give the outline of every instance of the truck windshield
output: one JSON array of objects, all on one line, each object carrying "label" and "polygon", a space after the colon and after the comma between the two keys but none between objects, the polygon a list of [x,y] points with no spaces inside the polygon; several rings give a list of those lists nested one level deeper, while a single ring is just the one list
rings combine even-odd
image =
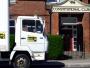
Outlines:
[{"label": "truck windshield", "polygon": [[22,27],[23,31],[32,32],[37,32],[42,33],[43,29],[43,25],[41,24],[40,20],[23,20],[22,23]]}]

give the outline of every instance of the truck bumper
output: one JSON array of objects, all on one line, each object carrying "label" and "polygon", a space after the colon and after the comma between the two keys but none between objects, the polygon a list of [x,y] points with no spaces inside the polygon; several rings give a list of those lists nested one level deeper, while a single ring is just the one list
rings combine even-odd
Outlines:
[{"label": "truck bumper", "polygon": [[33,54],[33,60],[39,61],[40,60],[45,60],[45,52],[41,53],[37,52],[39,53],[35,52]]},{"label": "truck bumper", "polygon": [[10,62],[12,60],[14,55],[16,51],[12,51],[10,55]]}]

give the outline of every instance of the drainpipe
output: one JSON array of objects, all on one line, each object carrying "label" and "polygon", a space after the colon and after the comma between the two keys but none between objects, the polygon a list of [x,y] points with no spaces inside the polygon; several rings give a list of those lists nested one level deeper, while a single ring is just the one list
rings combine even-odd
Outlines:
[{"label": "drainpipe", "polygon": [[[83,32],[83,59],[85,59],[85,44],[84,35],[84,31]],[[85,14],[84,12],[83,17]],[[84,30],[84,28],[82,29]]]},{"label": "drainpipe", "polygon": [[[89,42],[90,40],[90,12],[89,14]],[[89,44],[90,46],[90,41]]]},{"label": "drainpipe", "polygon": [[52,32],[52,10],[50,9],[48,10],[50,17],[50,35]]}]

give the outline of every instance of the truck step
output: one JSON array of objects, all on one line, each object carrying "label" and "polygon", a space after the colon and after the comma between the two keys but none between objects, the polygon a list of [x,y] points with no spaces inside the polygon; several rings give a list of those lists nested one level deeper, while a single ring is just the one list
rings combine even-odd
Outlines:
[{"label": "truck step", "polygon": [[0,61],[9,61],[11,59],[4,58],[0,58]]}]

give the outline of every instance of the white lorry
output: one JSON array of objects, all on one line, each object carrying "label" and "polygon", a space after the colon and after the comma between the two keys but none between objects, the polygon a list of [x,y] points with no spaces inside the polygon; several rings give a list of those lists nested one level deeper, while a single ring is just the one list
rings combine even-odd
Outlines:
[{"label": "white lorry", "polygon": [[[13,64],[14,68],[29,68],[30,65],[32,61],[46,60],[45,59],[45,53],[47,52],[48,46],[47,36],[44,34],[45,22],[41,17],[35,16],[18,16],[15,22],[15,43],[14,41],[15,45],[14,43],[15,46],[13,46],[13,50],[10,50],[10,39],[9,35],[10,37],[9,24],[9,0],[0,0],[0,55],[1,53],[0,57],[1,55],[0,59],[3,59],[3,61],[8,54],[10,56],[8,57],[10,62]],[[3,55],[4,57],[4,58],[2,57]]]}]

